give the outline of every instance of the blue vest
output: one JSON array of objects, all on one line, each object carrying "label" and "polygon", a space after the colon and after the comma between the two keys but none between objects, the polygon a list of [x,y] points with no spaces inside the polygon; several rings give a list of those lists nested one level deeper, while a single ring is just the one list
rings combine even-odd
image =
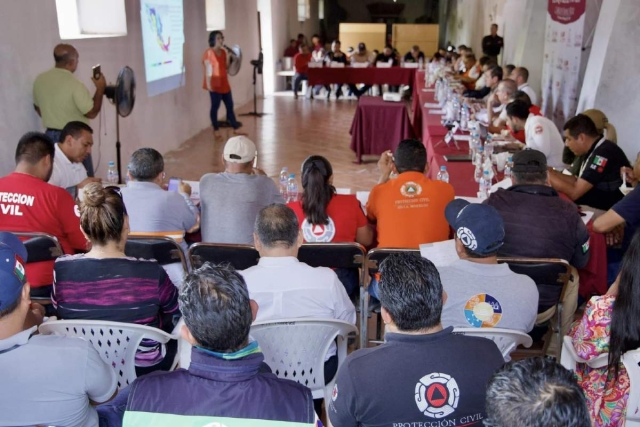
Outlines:
[{"label": "blue vest", "polygon": [[293,381],[281,379],[269,372],[264,372],[263,353],[255,353],[235,360],[225,360],[194,346],[189,370],[182,369],[172,372],[157,372],[138,378],[131,386],[123,427],[141,426],[168,427],[192,426],[197,425],[211,427],[310,427],[315,425],[316,418],[311,393],[309,389]]}]

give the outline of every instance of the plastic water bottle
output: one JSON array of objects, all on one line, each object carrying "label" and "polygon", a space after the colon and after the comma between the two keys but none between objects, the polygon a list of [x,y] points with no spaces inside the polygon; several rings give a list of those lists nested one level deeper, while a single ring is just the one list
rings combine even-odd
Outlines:
[{"label": "plastic water bottle", "polygon": [[107,181],[108,183],[117,184],[119,180],[118,172],[117,172],[115,164],[113,161],[108,162]]},{"label": "plastic water bottle", "polygon": [[468,130],[469,112],[467,104],[463,104],[461,114],[460,122],[460,126],[461,130],[466,131]]},{"label": "plastic water bottle", "polygon": [[130,181],[130,172],[131,166],[129,165],[131,164],[127,165],[127,170],[128,172],[125,177],[125,184],[129,185],[128,184]]},{"label": "plastic water bottle", "polygon": [[512,157],[508,157],[507,162],[505,166],[504,173],[504,177],[505,179],[513,177],[512,176]]},{"label": "plastic water bottle", "polygon": [[449,182],[449,175],[447,171],[446,166],[441,166],[440,170],[437,175],[437,180],[440,181],[447,183]]},{"label": "plastic water bottle", "polygon": [[474,173],[474,179],[478,184],[481,180],[483,175],[483,170],[481,165],[480,164],[476,164],[475,166]]},{"label": "plastic water bottle", "polygon": [[297,201],[298,197],[298,186],[294,174],[290,174],[288,179],[287,182],[287,190],[286,188],[287,193],[286,202],[293,202]]},{"label": "plastic water bottle", "polygon": [[479,187],[479,198],[484,199],[488,197],[491,187],[491,180],[489,176],[489,171],[485,170],[481,179],[480,178]]},{"label": "plastic water bottle", "polygon": [[288,169],[287,167],[283,167],[281,171],[279,176],[279,180],[280,188],[279,188],[281,196],[286,200],[287,196],[287,185],[289,177]]},{"label": "plastic water bottle", "polygon": [[476,151],[473,159],[473,163],[474,165],[482,167],[483,163],[484,155],[484,149],[482,145],[479,145],[476,149]]}]

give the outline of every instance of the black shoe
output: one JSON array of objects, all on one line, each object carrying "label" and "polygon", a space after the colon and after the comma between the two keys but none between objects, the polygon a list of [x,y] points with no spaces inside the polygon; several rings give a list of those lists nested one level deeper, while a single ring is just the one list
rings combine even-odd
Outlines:
[{"label": "black shoe", "polygon": [[326,96],[326,100],[329,101],[330,99],[331,92],[328,92]]}]

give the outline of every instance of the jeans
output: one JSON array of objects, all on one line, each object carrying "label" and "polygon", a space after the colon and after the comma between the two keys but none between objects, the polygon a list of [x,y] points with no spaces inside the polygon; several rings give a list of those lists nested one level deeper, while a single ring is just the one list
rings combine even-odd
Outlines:
[{"label": "jeans", "polygon": [[373,86],[369,85],[364,85],[361,89],[357,89],[356,85],[352,83],[349,87],[352,93],[354,93],[358,98],[367,92]]},{"label": "jeans", "polygon": [[368,288],[367,289],[368,293],[373,297],[379,300],[379,285],[377,279],[374,277],[372,277]]},{"label": "jeans", "polygon": [[231,91],[225,94],[214,92],[210,92],[211,104],[210,116],[213,127],[215,131],[219,131],[219,125],[217,117],[218,111],[220,107],[221,102],[224,102],[227,114],[227,119],[233,128],[233,129],[237,129],[240,127],[236,119],[233,107],[233,100]]},{"label": "jeans", "polygon": [[359,287],[360,282],[358,269],[338,268],[334,270],[334,271],[343,285],[349,297],[351,297],[355,294]]},{"label": "jeans", "polygon": [[303,80],[309,81],[308,80],[308,75],[305,73],[295,73],[293,80],[293,90],[294,94],[297,94],[300,85]]},{"label": "jeans", "polygon": [[[90,177],[94,177],[95,174],[92,159],[91,152],[83,161],[83,165],[87,171],[87,175]],[[59,130],[47,129],[45,133],[48,136],[52,139],[54,143],[60,142],[61,131]]]}]

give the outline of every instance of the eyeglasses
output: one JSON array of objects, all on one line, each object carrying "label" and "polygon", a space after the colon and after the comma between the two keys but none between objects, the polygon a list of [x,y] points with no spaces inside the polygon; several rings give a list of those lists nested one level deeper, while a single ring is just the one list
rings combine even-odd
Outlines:
[{"label": "eyeglasses", "polygon": [[111,192],[111,193],[115,194],[122,200],[123,212],[124,215],[128,215],[126,208],[121,190],[121,188],[116,186],[107,186],[109,187],[105,187],[105,191]]}]

